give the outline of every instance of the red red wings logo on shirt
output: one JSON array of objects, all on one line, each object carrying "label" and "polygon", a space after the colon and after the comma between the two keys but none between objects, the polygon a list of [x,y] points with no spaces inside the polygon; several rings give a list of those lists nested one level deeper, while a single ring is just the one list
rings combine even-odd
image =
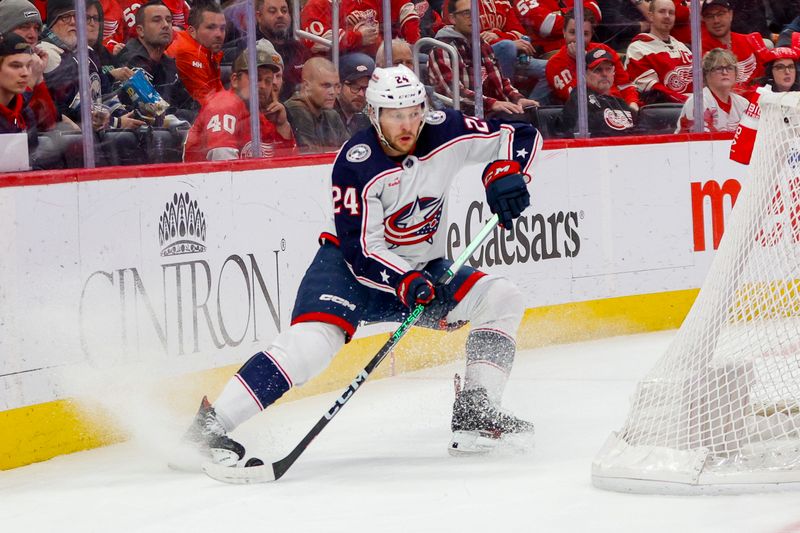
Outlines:
[{"label": "red red wings logo on shirt", "polygon": [[415,201],[404,206],[384,220],[384,238],[391,246],[406,246],[420,243],[425,241],[432,242],[433,236],[439,227],[443,211],[443,199],[434,197],[416,198]]}]

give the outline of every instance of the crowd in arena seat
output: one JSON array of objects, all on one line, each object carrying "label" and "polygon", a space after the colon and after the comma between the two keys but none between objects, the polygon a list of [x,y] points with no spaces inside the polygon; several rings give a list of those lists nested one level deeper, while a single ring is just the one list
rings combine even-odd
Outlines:
[{"label": "crowd in arena seat", "polygon": [[[79,44],[75,0],[0,0],[0,133],[27,133],[32,169],[62,168],[83,165],[81,122],[90,116],[98,165],[142,163],[141,153],[153,150],[152,162],[204,161],[334,151],[354,133],[370,124],[364,92],[374,68],[385,66],[382,0],[340,0],[338,28],[338,65],[331,62],[332,8],[331,0],[301,0],[295,36],[291,0],[254,0],[258,116],[260,148],[254,151],[251,128],[247,4],[242,0],[86,0],[86,44]],[[548,137],[573,137],[578,130],[578,107],[586,105],[590,136],[698,131],[698,119],[705,131],[733,131],[756,98],[756,88],[769,84],[774,91],[797,90],[800,53],[800,0],[479,0],[475,18],[469,0],[390,0],[392,63],[415,66],[413,45],[424,36],[455,46],[457,65],[443,47],[422,48],[416,59],[432,107],[441,109],[453,101],[453,81],[458,86],[462,111],[476,112],[471,32],[473,19],[478,18],[480,41],[482,108],[488,118],[531,121]],[[584,19],[586,102],[578,102],[576,8]],[[88,116],[81,103],[79,55],[86,46],[90,101]],[[693,9],[700,9],[702,58],[692,55],[690,19]],[[702,65],[702,118],[695,118],[692,66]]]}]

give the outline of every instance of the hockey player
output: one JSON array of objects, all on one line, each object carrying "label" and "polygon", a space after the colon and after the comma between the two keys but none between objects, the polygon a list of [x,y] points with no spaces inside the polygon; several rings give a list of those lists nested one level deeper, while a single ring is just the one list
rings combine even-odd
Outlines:
[{"label": "hockey player", "polygon": [[333,221],[320,237],[321,245],[298,290],[290,328],[280,333],[267,348],[251,357],[230,380],[213,406],[204,398],[187,438],[218,463],[233,465],[244,457],[244,448],[227,435],[236,427],[274,402],[292,387],[302,385],[323,370],[337,351],[353,337],[359,322],[402,321],[417,304],[427,305],[418,325],[449,329],[470,321],[471,330],[466,343],[467,363],[463,391],[458,392],[453,406],[451,453],[487,452],[505,434],[532,433],[533,425],[500,409],[500,401],[515,356],[515,335],[524,307],[524,298],[509,280],[464,266],[447,286],[435,286],[433,282],[452,263],[444,258],[448,193],[455,175],[465,164],[488,162],[483,172],[487,203],[507,230],[531,201],[525,178],[542,143],[538,132],[528,124],[514,126],[485,121],[451,110],[426,113],[425,87],[411,70],[403,65],[375,70],[365,93],[372,127],[361,131],[343,145],[336,158],[332,174]]}]

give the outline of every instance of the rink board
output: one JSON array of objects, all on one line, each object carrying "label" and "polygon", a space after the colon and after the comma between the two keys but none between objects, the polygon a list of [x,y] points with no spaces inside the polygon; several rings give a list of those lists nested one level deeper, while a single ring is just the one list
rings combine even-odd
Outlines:
[{"label": "rink board", "polygon": [[[238,365],[288,325],[294,294],[331,210],[328,187],[332,156],[315,156],[299,160],[106,169],[81,173],[22,174],[0,179],[0,343],[0,470],[125,438],[125,431],[113,420],[110,396],[152,390],[151,400],[189,414],[203,391],[213,396]],[[724,184],[741,179],[745,169],[727,160],[729,141],[704,138],[691,142],[663,142],[666,138],[640,138],[632,144],[603,145],[595,142],[549,144],[541,155],[530,186],[534,205],[517,222],[513,232],[496,232],[474,256],[471,265],[512,279],[526,295],[528,309],[517,342],[524,348],[583,339],[677,327],[687,312],[713,256],[712,218],[723,216],[731,209]],[[479,178],[482,165],[474,165],[458,175],[447,215],[448,255],[455,256],[489,216]],[[448,362],[463,355],[464,330],[450,335],[415,330],[375,376],[386,375]],[[316,381],[291,393],[288,399],[342,387],[379,348],[391,326],[366,328]]]}]

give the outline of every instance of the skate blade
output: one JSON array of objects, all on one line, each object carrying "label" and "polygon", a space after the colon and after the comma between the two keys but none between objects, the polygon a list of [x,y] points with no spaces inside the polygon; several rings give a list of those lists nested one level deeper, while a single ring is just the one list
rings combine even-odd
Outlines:
[{"label": "skate blade", "polygon": [[202,464],[202,471],[211,478],[224,483],[233,484],[253,484],[270,482],[276,479],[272,463],[258,466],[244,467],[233,467],[207,462]]},{"label": "skate blade", "polygon": [[177,471],[191,473],[199,473],[203,471],[202,467],[205,462],[212,462],[227,467],[233,467],[238,464],[239,458],[237,454],[231,450],[215,448],[211,448],[208,453],[202,453],[195,443],[181,443],[168,459],[167,465],[171,469]]},{"label": "skate blade", "polygon": [[517,454],[530,452],[534,446],[534,432],[510,434],[504,434],[499,437],[490,432],[472,431],[455,431],[453,437],[448,448],[449,455],[458,457],[493,454]]}]

